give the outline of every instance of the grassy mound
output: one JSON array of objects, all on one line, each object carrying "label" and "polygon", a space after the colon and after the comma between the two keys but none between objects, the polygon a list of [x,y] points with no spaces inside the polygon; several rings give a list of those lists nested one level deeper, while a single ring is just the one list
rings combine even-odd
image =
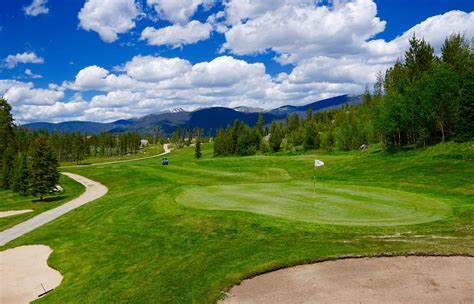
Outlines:
[{"label": "grassy mound", "polygon": [[401,191],[372,187],[344,185],[317,184],[316,195],[314,195],[312,182],[241,184],[189,188],[182,192],[176,199],[178,203],[190,207],[202,209],[219,210],[244,211],[296,220],[328,224],[353,225],[386,226],[424,223],[439,220],[448,214],[450,209],[448,205],[425,196]]}]

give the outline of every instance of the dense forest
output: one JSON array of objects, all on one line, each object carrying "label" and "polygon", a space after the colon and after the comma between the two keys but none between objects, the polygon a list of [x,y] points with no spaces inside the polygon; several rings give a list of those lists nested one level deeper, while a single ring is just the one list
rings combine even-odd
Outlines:
[{"label": "dense forest", "polygon": [[335,149],[345,150],[358,149],[374,143],[380,143],[384,149],[396,149],[406,146],[419,147],[448,140],[465,141],[474,140],[474,59],[473,48],[462,35],[456,34],[447,38],[442,46],[440,56],[435,55],[433,47],[427,42],[414,36],[409,40],[410,46],[406,52],[404,60],[400,60],[384,73],[379,73],[372,92],[366,89],[362,103],[356,106],[352,105],[313,114],[309,107],[306,117],[302,118],[295,114],[280,122],[273,121],[270,128],[264,126],[262,116],[254,128],[236,120],[233,125],[217,131],[214,146],[214,155],[250,155],[260,151],[264,153],[268,151],[322,149],[329,151]]}]

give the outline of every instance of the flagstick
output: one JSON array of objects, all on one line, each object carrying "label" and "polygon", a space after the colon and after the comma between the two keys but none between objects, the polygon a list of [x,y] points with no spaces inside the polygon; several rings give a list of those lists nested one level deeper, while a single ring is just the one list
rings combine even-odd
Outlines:
[{"label": "flagstick", "polygon": [[314,182],[313,193],[314,200],[316,197],[316,184],[315,167],[313,164],[313,178]]}]

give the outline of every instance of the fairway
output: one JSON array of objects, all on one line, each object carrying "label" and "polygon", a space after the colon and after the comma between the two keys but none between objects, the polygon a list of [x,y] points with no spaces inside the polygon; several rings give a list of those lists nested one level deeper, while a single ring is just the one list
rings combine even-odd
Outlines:
[{"label": "fairway", "polygon": [[195,187],[184,190],[175,200],[184,206],[202,209],[217,210],[243,211],[301,221],[320,223],[326,224],[384,226],[403,225],[423,223],[439,220],[449,214],[450,210],[449,206],[441,202],[422,195],[381,188],[346,185],[317,184],[316,195],[313,194],[313,184],[309,182],[293,182],[289,183],[270,183],[225,185],[201,187]]}]

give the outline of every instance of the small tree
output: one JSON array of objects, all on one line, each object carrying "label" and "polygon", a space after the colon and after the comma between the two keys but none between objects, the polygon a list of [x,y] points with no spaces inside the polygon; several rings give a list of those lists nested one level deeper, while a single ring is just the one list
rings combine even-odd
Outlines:
[{"label": "small tree", "polygon": [[201,147],[200,138],[198,137],[196,138],[195,149],[195,155],[196,159],[200,159],[202,155],[201,151]]},{"label": "small tree", "polygon": [[29,179],[29,193],[35,196],[39,194],[40,196],[40,200],[43,200],[43,195],[53,190],[59,180],[58,163],[48,139],[43,136],[39,136],[34,145],[31,157],[31,161]]}]

